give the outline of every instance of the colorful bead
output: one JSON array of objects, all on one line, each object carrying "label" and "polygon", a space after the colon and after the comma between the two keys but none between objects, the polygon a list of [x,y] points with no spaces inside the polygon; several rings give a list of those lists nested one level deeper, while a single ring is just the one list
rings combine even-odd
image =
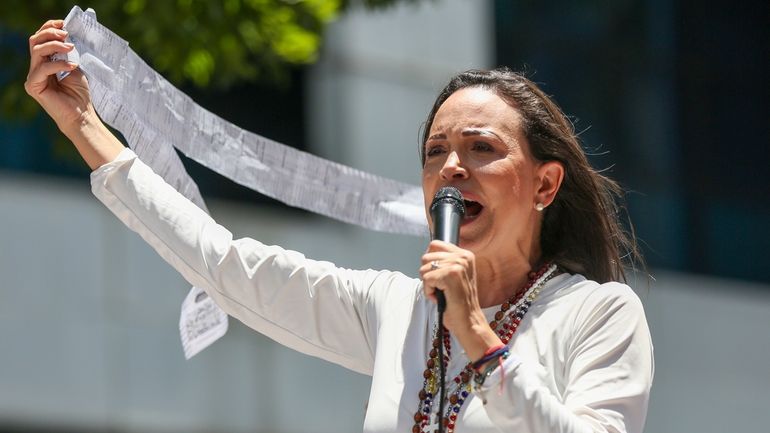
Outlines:
[{"label": "colorful bead", "polygon": [[462,382],[467,384],[470,379],[470,374],[466,371],[464,371],[460,373]]},{"label": "colorful bead", "polygon": [[[522,319],[538,295],[543,285],[555,274],[556,266],[547,263],[537,271],[529,273],[530,280],[517,293],[502,304],[500,311],[495,313],[495,320],[490,322],[490,328],[494,330],[504,345],[508,344]],[[435,335],[423,375],[425,379],[422,390],[418,394],[420,401],[419,409],[415,416],[415,424],[412,428],[412,433],[426,433],[431,419],[431,413],[434,406],[434,393],[438,391],[438,362],[442,362],[447,367],[451,356],[451,341],[449,333],[445,327],[436,325],[435,330]],[[470,379],[474,373],[470,361],[465,367],[453,380],[455,387],[454,391],[448,392],[448,406],[443,414],[434,414],[440,418],[447,433],[453,433],[456,423],[457,416],[470,393]],[[440,344],[444,349],[443,359],[439,361],[438,350]]]}]

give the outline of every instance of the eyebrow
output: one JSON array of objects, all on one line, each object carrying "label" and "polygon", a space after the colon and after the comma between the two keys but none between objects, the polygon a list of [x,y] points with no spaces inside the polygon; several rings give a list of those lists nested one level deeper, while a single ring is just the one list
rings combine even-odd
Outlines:
[{"label": "eyebrow", "polygon": [[[469,128],[471,129],[466,129],[461,132],[462,137],[473,136],[489,136],[500,137],[493,132],[481,129]],[[444,140],[448,137],[443,133],[439,133],[433,135],[428,138],[428,140]]]}]

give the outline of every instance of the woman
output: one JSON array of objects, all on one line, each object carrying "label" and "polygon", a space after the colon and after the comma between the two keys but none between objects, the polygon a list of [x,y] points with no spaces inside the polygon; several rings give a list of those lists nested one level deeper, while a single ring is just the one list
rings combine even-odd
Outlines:
[{"label": "woman", "polygon": [[[460,247],[433,240],[422,258],[419,280],[396,272],[347,270],[250,239],[232,240],[232,234],[166,184],[106,130],[91,106],[86,79],[70,64],[48,61],[50,54],[72,50],[64,41],[63,21],[50,21],[30,38],[31,66],[25,87],[72,141],[92,170],[93,193],[128,226],[136,231],[191,283],[205,289],[223,309],[249,326],[290,347],[372,376],[372,386],[364,429],[368,432],[435,431],[440,422],[448,432],[642,432],[653,371],[652,348],[642,305],[627,285],[611,281],[624,279],[621,259],[637,252],[620,227],[614,202],[618,186],[591,169],[570,125],[559,109],[530,81],[506,70],[466,72],[455,77],[439,96],[428,118],[422,143],[423,185],[426,206],[441,186],[456,186],[466,198],[467,213],[460,230]],[[439,417],[438,370],[443,361],[447,372],[445,409]],[[436,290],[442,290],[448,303],[442,327],[438,326],[435,311]],[[60,83],[52,75],[64,70],[74,72]],[[445,357],[439,360],[438,347],[444,349]]]}]

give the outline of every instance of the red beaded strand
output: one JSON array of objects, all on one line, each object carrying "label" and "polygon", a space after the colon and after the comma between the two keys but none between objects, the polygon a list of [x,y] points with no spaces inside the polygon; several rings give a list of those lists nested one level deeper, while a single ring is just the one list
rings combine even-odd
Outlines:
[{"label": "red beaded strand", "polygon": [[[503,344],[507,345],[544,284],[554,275],[557,267],[547,262],[537,271],[528,273],[528,281],[518,293],[503,303],[489,325],[497,334]],[[435,433],[427,430],[431,417],[434,399],[437,395],[438,387],[438,346],[443,343],[445,351],[443,362],[446,369],[451,358],[451,342],[449,332],[444,327],[440,325],[441,337],[437,325],[425,369],[423,373],[424,380],[423,387],[418,394],[420,401],[417,411],[414,416],[415,423],[412,428],[412,433]],[[453,378],[452,382],[455,386],[453,392],[449,393],[447,400],[449,404],[445,414],[437,414],[441,419],[447,433],[453,433],[460,410],[470,394],[470,381],[473,376],[472,362],[469,362],[457,376]]]}]

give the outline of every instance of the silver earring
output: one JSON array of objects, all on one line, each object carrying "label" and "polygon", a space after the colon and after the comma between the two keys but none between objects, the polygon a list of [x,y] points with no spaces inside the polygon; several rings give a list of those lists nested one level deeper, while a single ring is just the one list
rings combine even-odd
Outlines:
[{"label": "silver earring", "polygon": [[539,212],[541,212],[544,210],[545,206],[543,203],[539,202],[535,204],[535,210]]}]

